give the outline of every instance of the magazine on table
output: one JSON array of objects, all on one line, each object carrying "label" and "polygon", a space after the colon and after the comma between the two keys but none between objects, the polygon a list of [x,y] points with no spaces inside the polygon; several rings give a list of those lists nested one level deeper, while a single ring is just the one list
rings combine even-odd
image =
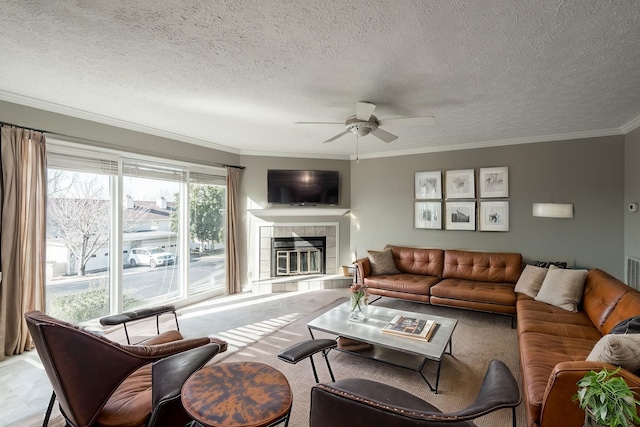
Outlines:
[{"label": "magazine on table", "polygon": [[427,320],[400,315],[396,315],[381,331],[384,333],[394,335],[427,341],[431,338],[437,324],[432,320]]}]

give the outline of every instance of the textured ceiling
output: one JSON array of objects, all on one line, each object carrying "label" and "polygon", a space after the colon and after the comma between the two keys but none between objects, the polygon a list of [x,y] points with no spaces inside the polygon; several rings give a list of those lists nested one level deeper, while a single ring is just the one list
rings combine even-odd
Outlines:
[{"label": "textured ceiling", "polygon": [[306,0],[205,1],[175,0],[41,0],[0,0],[0,99],[30,105],[243,154],[301,155],[307,157],[345,157],[356,153],[356,136],[351,134],[325,145],[321,142],[344,130],[342,125],[294,125],[298,121],[342,122],[353,113],[356,100],[377,103],[375,115],[380,118],[435,115],[436,125],[425,127],[385,127],[400,138],[388,145],[370,135],[360,139],[359,152],[364,157],[606,134],[624,133],[640,124],[640,4],[635,0],[478,0],[384,1]]}]

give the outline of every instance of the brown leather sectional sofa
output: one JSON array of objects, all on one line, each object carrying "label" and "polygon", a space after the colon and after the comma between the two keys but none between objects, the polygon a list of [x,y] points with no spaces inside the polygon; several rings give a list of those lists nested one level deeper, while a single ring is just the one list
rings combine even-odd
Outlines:
[{"label": "brown leather sectional sofa", "polygon": [[[412,248],[388,245],[400,274],[372,276],[369,258],[357,259],[357,280],[367,284],[370,294],[399,298],[437,305],[471,309],[516,316],[522,378],[522,393],[529,427],[578,427],[584,424],[584,412],[572,398],[577,390],[576,382],[591,370],[616,369],[614,365],[586,360],[597,341],[620,322],[634,316],[640,316],[640,293],[601,270],[593,269],[588,272],[577,313],[571,312],[513,291],[524,266],[520,254]],[[621,368],[620,374],[635,390],[640,391],[640,377]]]},{"label": "brown leather sectional sofa", "polygon": [[501,253],[415,248],[388,245],[384,248],[392,251],[395,264],[401,273],[373,276],[369,259],[363,258],[357,260],[357,279],[367,286],[370,294],[405,299],[438,305],[484,311],[514,316],[516,312],[516,296],[514,288],[522,270],[522,255],[518,253]]},{"label": "brown leather sectional sofa", "polygon": [[[588,272],[578,311],[573,313],[539,301],[519,293],[516,307],[524,402],[529,426],[549,427],[562,426],[582,426],[584,422],[584,412],[572,398],[577,390],[576,382],[591,370],[598,371],[604,366],[611,370],[617,367],[601,362],[585,361],[598,340],[620,322],[631,317],[640,315],[640,293],[601,270],[593,269]],[[640,388],[640,378],[623,369],[619,372],[632,387]]]}]

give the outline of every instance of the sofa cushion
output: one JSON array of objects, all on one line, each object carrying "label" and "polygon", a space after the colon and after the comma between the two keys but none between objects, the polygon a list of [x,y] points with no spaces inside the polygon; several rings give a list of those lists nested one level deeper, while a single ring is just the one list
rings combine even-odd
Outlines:
[{"label": "sofa cushion", "polygon": [[518,253],[506,253],[478,252],[451,250],[446,250],[444,256],[444,263],[443,278],[449,278],[488,282],[516,283],[522,271],[522,255]]},{"label": "sofa cushion", "polygon": [[514,285],[510,283],[499,283],[452,279],[444,279],[432,287],[430,291],[432,297],[438,297],[451,299],[495,304],[511,306],[515,307],[516,297],[513,290]]},{"label": "sofa cushion", "polygon": [[535,300],[543,302],[565,309],[565,310],[575,312],[580,301],[584,287],[584,283],[587,275],[587,270],[569,270],[561,269],[551,265],[548,272],[538,293],[535,298]]},{"label": "sofa cushion", "polygon": [[516,307],[518,318],[517,326],[519,335],[526,332],[536,332],[561,337],[569,337],[589,340],[594,343],[601,338],[601,334],[588,317],[583,311],[571,312],[565,310],[545,303],[536,301],[532,299],[519,298]]},{"label": "sofa cushion", "polygon": [[620,299],[604,322],[602,327],[603,335],[609,332],[611,329],[622,321],[628,318],[640,314],[640,292],[625,285],[626,291],[627,291]]},{"label": "sofa cushion", "polygon": [[523,293],[532,297],[536,296],[546,276],[548,270],[542,267],[538,267],[531,265],[526,265],[516,284],[514,291],[519,293]]},{"label": "sofa cushion", "polygon": [[368,257],[370,261],[372,275],[380,275],[395,274],[400,273],[395,264],[393,259],[393,255],[391,249],[387,249],[380,251],[368,250]]},{"label": "sofa cushion", "polygon": [[[540,414],[543,400],[550,376],[555,366],[560,362],[575,361],[584,361],[597,341],[548,335],[543,333],[527,332],[520,335],[519,342],[523,390],[526,397],[527,410],[535,420],[540,420]],[[570,397],[567,404],[571,406]]]},{"label": "sofa cushion", "polygon": [[595,345],[586,359],[588,361],[598,361],[610,363],[616,366],[620,366],[628,371],[636,373],[640,368],[640,335],[636,334],[607,334],[600,339]]},{"label": "sofa cushion", "polygon": [[370,289],[380,289],[396,291],[413,294],[421,294],[427,296],[430,294],[430,288],[441,279],[431,276],[425,276],[401,273],[398,274],[376,276],[370,276],[364,279],[364,284]]},{"label": "sofa cushion", "polygon": [[640,316],[635,316],[628,319],[626,319],[619,323],[613,328],[611,329],[610,334],[636,334],[640,333]]},{"label": "sofa cushion", "polygon": [[444,250],[438,249],[417,248],[386,245],[384,249],[391,249],[396,266],[401,272],[418,275],[433,276],[441,278],[444,264]]},{"label": "sofa cushion", "polygon": [[559,268],[563,268],[563,269],[567,268],[567,263],[565,262],[544,261],[535,261],[534,260],[533,265],[537,267],[548,268],[552,265],[553,265]]},{"label": "sofa cushion", "polygon": [[519,298],[516,305],[516,309],[518,316],[517,328],[518,330],[518,335],[528,332],[533,332],[545,334],[558,337],[574,338],[588,340],[595,343],[601,336],[600,332],[592,323],[589,318],[583,311],[575,312],[569,312],[563,309],[541,302],[536,301],[532,299]]},{"label": "sofa cushion", "polygon": [[[619,304],[624,295],[628,293],[630,288],[604,271],[597,269],[591,269],[587,275],[585,283],[581,306],[596,327],[600,330],[602,335],[609,333],[610,329],[622,321],[636,314],[640,313],[640,305],[628,307],[632,310],[628,312],[618,310]],[[617,314],[612,316],[615,309]]]}]

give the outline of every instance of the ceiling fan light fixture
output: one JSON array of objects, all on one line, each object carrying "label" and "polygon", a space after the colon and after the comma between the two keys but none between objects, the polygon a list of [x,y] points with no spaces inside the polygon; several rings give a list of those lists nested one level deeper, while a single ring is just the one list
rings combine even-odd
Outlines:
[{"label": "ceiling fan light fixture", "polygon": [[378,127],[377,120],[375,116],[371,115],[369,121],[363,121],[354,116],[349,117],[345,123],[346,128],[351,132],[360,136],[365,136],[379,128]]}]

